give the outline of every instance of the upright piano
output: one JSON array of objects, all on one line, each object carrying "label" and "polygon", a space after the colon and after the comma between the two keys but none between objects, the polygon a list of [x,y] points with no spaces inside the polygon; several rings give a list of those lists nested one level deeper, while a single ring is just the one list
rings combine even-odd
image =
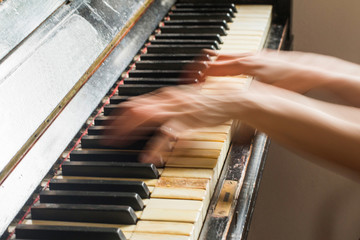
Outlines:
[{"label": "upright piano", "polygon": [[[146,142],[144,138],[131,137],[127,146],[120,148],[103,147],[100,143],[102,139],[122,137],[108,134],[118,104],[133,96],[150,92],[162,87],[181,84],[197,84],[212,57],[200,50],[213,49],[224,53],[256,51],[262,48],[291,49],[290,0],[226,0],[221,1],[185,0],[6,0],[0,2],[0,107],[2,114],[0,130],[0,239],[179,239],[246,239],[269,143],[268,137],[259,131],[253,134],[250,141],[232,142],[231,135],[235,130],[247,134],[246,127],[237,122],[225,123],[218,127],[193,130],[178,139],[163,168],[137,162],[137,158]],[[232,79],[226,78],[212,79],[208,81],[237,81],[245,87],[252,80],[247,75]],[[202,89],[211,92],[217,89]]]}]

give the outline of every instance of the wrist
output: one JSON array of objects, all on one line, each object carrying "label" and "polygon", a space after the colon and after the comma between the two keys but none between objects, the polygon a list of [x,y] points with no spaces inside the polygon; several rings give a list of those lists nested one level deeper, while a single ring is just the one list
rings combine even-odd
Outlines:
[{"label": "wrist", "polygon": [[311,67],[303,67],[301,70],[300,68],[298,74],[297,72],[298,80],[298,81],[294,83],[294,87],[298,89],[296,92],[303,94],[306,93],[311,90],[319,88],[322,88],[328,84],[331,80],[331,75],[327,72],[323,70],[317,68]]},{"label": "wrist", "polygon": [[324,86],[327,90],[335,92],[341,90],[339,91],[345,90],[352,87],[356,87],[356,86],[360,85],[360,77],[356,77],[351,75],[335,73],[331,73],[329,77],[327,78],[329,79]]},{"label": "wrist", "polygon": [[273,88],[266,84],[261,83],[253,81],[250,86],[248,90],[237,95],[231,97],[232,99],[231,108],[228,114],[232,117],[231,118],[250,123],[260,115],[265,112],[266,107],[264,103],[269,102],[269,96],[265,89],[269,87]]}]

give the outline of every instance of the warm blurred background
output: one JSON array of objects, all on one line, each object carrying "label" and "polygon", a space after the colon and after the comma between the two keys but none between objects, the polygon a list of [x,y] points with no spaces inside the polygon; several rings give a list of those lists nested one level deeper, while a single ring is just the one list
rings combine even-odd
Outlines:
[{"label": "warm blurred background", "polygon": [[[338,240],[349,239],[356,240],[360,239],[360,180],[356,180],[345,173],[341,175],[316,165],[304,157],[300,157],[281,147],[276,142],[272,142],[263,177],[248,240],[270,239],[283,240],[317,239]],[[360,0],[293,0],[293,32],[295,36],[294,45],[294,50],[307,51],[331,55],[355,62],[360,63]]]}]

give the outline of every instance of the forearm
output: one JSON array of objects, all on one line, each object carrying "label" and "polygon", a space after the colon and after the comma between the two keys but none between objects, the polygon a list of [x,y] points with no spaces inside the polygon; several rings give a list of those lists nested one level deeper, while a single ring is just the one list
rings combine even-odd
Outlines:
[{"label": "forearm", "polygon": [[[296,66],[294,65],[291,71],[286,72],[277,79],[290,79],[288,80],[278,81],[274,81],[272,85],[292,91],[299,93],[305,93],[311,90],[315,90],[317,89],[329,91],[338,97],[342,99],[349,105],[359,107],[360,105],[360,75],[353,75],[340,73],[329,70],[319,69],[314,67],[304,66]],[[267,76],[261,76],[260,81]]]},{"label": "forearm", "polygon": [[[245,94],[238,103],[240,108],[246,109],[236,117],[257,129],[266,133],[271,137],[289,147],[295,149],[312,154],[355,170],[360,171],[360,162],[357,160],[360,153],[359,143],[360,141],[360,125],[354,120],[360,116],[359,110],[355,109],[355,113],[351,114],[353,109],[321,102],[284,90],[271,87],[265,89],[266,93],[257,90],[258,94]],[[342,112],[348,114],[346,118],[342,118]],[[333,114],[339,112],[340,110],[340,114]]]},{"label": "forearm", "polygon": [[267,50],[259,53],[262,55],[267,56],[272,58],[279,59],[284,61],[303,65],[304,66],[311,66],[322,69],[326,71],[330,71],[342,74],[356,75],[360,75],[360,65],[338,58],[330,56],[319,54],[294,51],[282,51],[280,52]]},{"label": "forearm", "polygon": [[360,107],[360,74],[357,76],[353,76],[341,74],[335,74],[329,77],[329,81],[324,85],[324,89],[325,89],[339,97],[345,101],[350,105],[358,107]]},{"label": "forearm", "polygon": [[309,53],[289,52],[265,52],[267,51],[256,54],[224,55],[219,56],[217,61],[209,63],[210,68],[205,72],[209,75],[220,76],[245,74],[253,76],[259,81],[275,86],[297,92],[302,94],[314,89],[322,89],[331,91],[339,97],[345,100],[349,105],[360,106],[360,101],[358,97],[360,94],[360,65],[348,62],[332,57]]}]

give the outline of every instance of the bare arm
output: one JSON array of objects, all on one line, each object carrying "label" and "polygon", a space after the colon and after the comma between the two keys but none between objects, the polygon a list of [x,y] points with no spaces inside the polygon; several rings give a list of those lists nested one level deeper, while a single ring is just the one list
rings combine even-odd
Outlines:
[{"label": "bare arm", "polygon": [[360,163],[359,159],[360,149],[359,145],[360,141],[360,125],[358,120],[360,116],[360,110],[356,108],[327,103],[311,99],[295,93],[269,86],[254,86],[248,96],[243,95],[246,99],[250,99],[251,104],[247,111],[238,117],[250,125],[266,133],[274,139],[291,148],[315,155],[321,158],[360,172]]},{"label": "bare arm", "polygon": [[171,139],[177,136],[185,129],[216,125],[231,119],[238,119],[266,133],[271,137],[291,148],[303,151],[317,156],[329,161],[342,165],[360,172],[360,163],[357,159],[360,154],[359,144],[360,140],[360,110],[356,108],[332,104],[315,100],[294,92],[258,82],[254,82],[246,92],[235,84],[223,85],[219,83],[218,88],[222,90],[215,94],[210,95],[199,92],[197,88],[169,88],[161,90],[157,93],[135,98],[127,103],[123,104],[125,110],[122,115],[127,117],[116,123],[120,128],[117,134],[124,135],[129,134],[140,125],[155,124],[163,125],[162,129],[166,130],[150,141],[148,153],[143,160],[157,163],[155,159]]},{"label": "bare arm", "polygon": [[210,63],[210,67],[206,74],[219,76],[226,75],[231,75],[246,74],[255,76],[257,80],[279,87],[300,93],[304,93],[312,89],[323,89],[332,92],[346,101],[349,105],[356,106],[360,106],[360,100],[358,97],[360,93],[360,65],[348,62],[332,57],[309,53],[291,52],[279,52],[266,51],[256,54],[219,55],[217,61]]}]

